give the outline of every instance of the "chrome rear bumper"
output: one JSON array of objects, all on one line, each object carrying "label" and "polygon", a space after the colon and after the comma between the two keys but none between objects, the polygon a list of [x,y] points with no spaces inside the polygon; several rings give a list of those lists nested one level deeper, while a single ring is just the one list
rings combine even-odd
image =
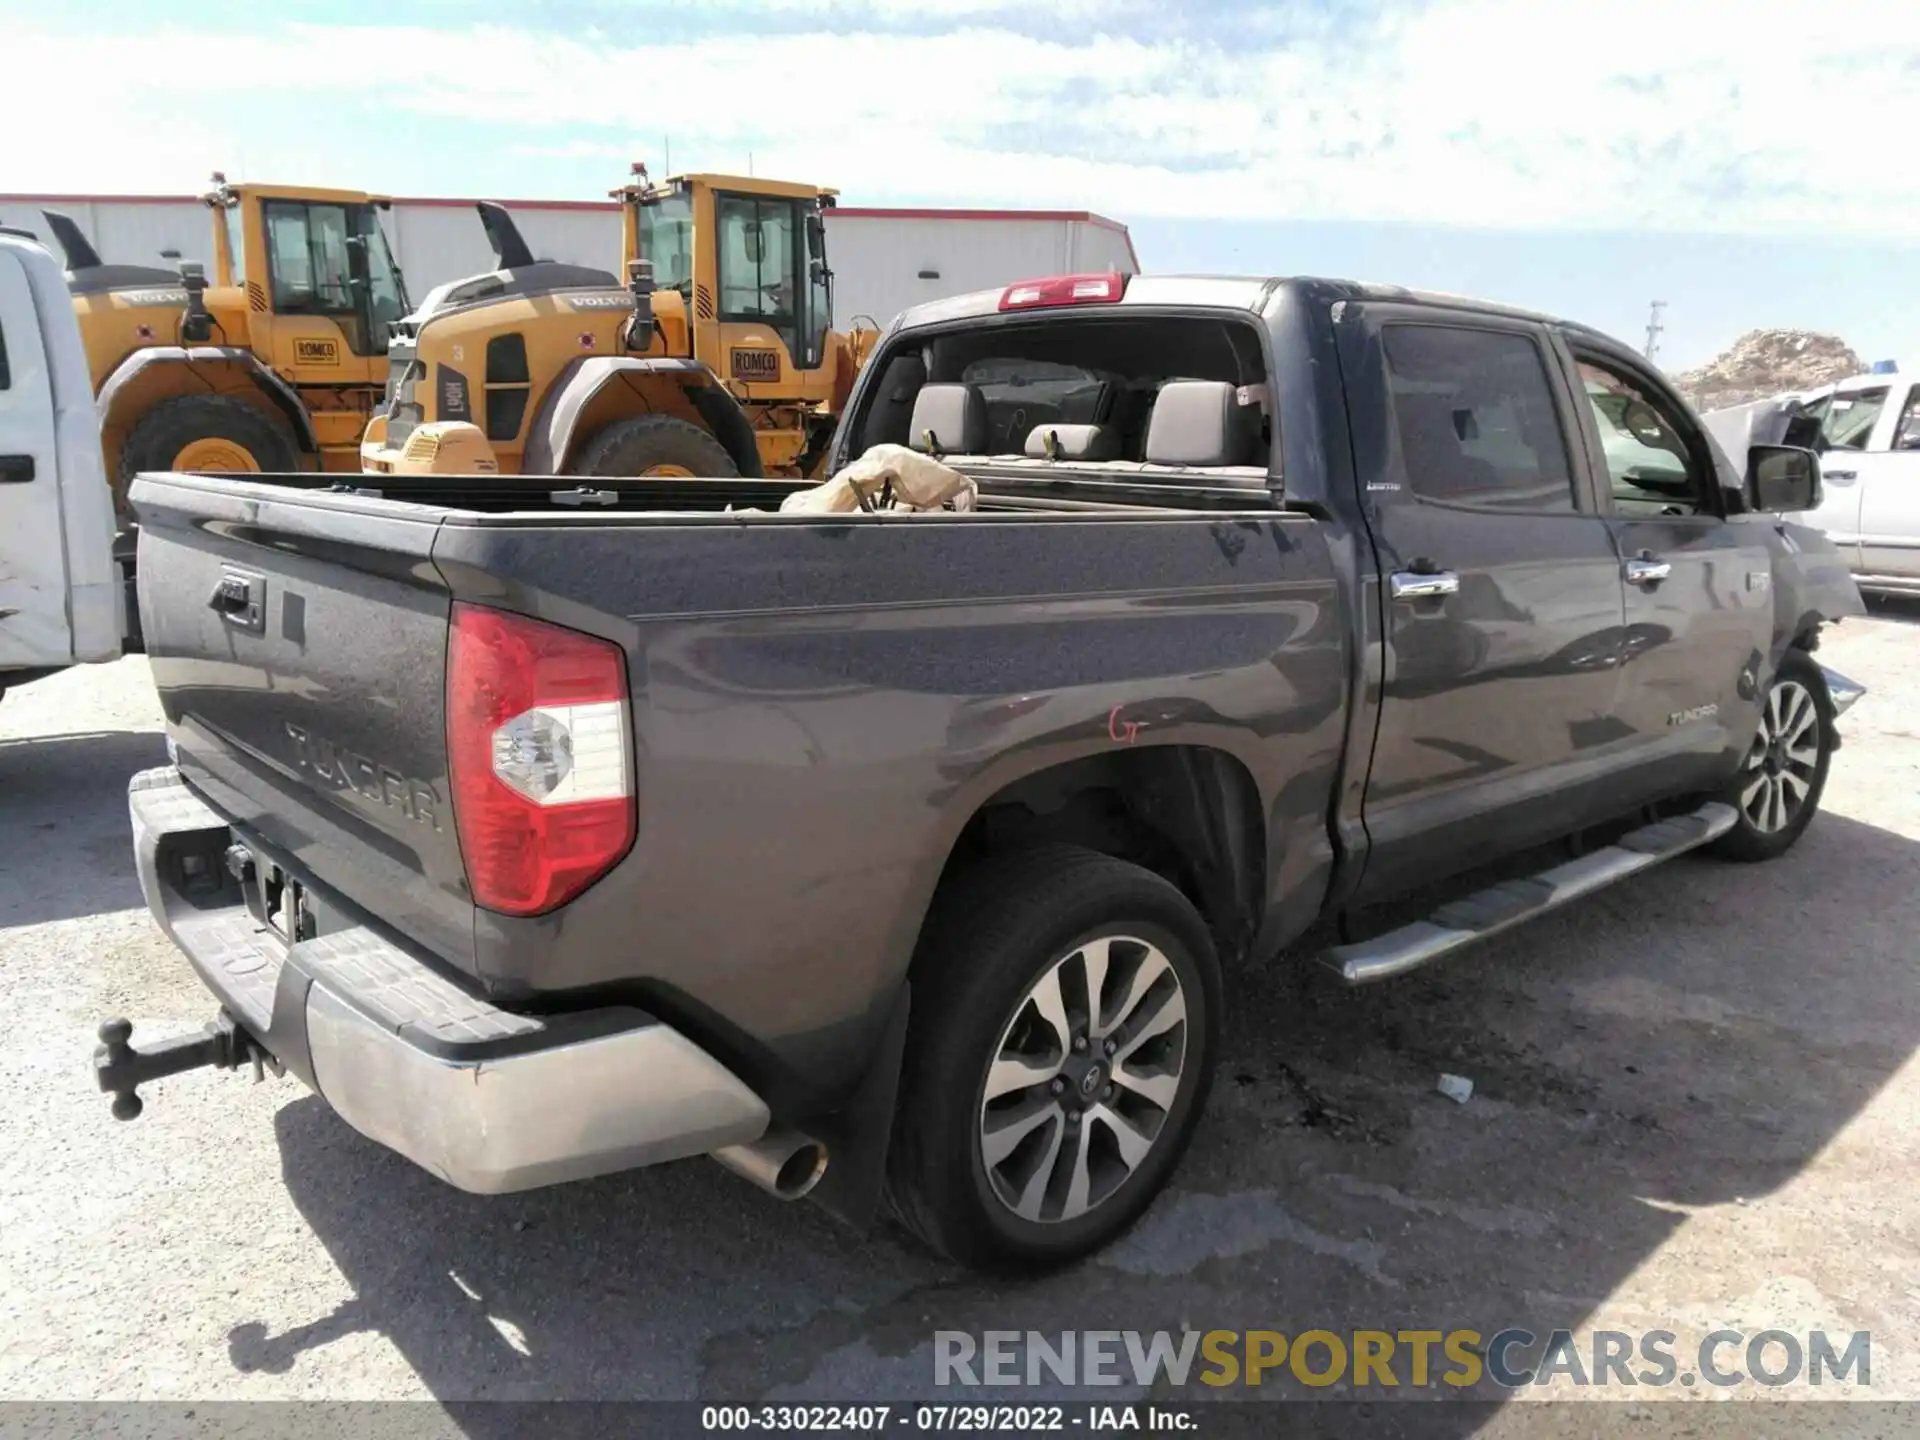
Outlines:
[{"label": "chrome rear bumper", "polygon": [[248,907],[240,881],[222,872],[210,877],[207,857],[220,857],[235,842],[247,844],[168,767],[135,775],[128,790],[138,870],[149,908],[238,1026],[319,1093],[349,1125],[459,1188],[476,1193],[507,1193],[700,1154],[760,1139],[771,1121],[766,1104],[730,1070],[679,1031],[638,1009],[612,1008],[559,1016],[529,1016],[496,1008],[367,925],[345,924],[289,946]]}]

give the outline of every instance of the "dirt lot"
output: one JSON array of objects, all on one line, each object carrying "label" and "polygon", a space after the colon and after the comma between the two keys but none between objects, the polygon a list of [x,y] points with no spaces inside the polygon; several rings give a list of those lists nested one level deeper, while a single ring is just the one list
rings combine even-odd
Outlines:
[{"label": "dirt lot", "polygon": [[[1128,1240],[1075,1272],[1028,1284],[985,1283],[936,1264],[891,1231],[856,1238],[807,1206],[782,1206],[705,1161],[494,1201],[459,1194],[354,1134],[298,1085],[202,1072],[152,1086],[145,1118],[116,1125],[87,1073],[96,1021],[125,1013],[148,1038],[203,1024],[211,1004],[145,915],[131,866],[123,790],[128,773],[164,759],[158,713],[143,660],[72,673],[18,691],[0,704],[0,1047],[0,1398],[902,1398],[931,1392],[934,1329],[1480,1328],[1674,1330],[1685,1344],[1711,1328],[1872,1331],[1872,1394],[1920,1398],[1920,978],[1920,606],[1845,625],[1820,657],[1872,687],[1848,718],[1822,816],[1790,859],[1756,869],[1686,858],[1425,975],[1347,995],[1283,972],[1240,975],[1215,1104],[1175,1185]],[[1434,1093],[1443,1069],[1475,1080],[1465,1106]],[[1676,1387],[1634,1399],[1698,1399],[1719,1391]]]}]

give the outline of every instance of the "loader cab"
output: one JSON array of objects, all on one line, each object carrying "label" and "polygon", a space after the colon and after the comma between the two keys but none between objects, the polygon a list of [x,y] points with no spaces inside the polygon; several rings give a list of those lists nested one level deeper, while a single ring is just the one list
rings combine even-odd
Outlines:
[{"label": "loader cab", "polygon": [[410,310],[404,283],[378,216],[391,202],[358,192],[228,184],[217,176],[215,188],[203,197],[215,215],[213,286],[236,291],[253,336],[253,348],[297,385],[361,385],[382,379],[389,326]]},{"label": "loader cab", "polygon": [[618,192],[627,201],[627,256],[651,261],[656,295],[679,294],[688,350],[755,399],[826,400],[827,396],[832,314],[832,276],[826,253],[824,212],[833,206],[835,192],[812,186],[725,175],[676,176],[659,185],[649,184],[640,170],[635,183]]}]

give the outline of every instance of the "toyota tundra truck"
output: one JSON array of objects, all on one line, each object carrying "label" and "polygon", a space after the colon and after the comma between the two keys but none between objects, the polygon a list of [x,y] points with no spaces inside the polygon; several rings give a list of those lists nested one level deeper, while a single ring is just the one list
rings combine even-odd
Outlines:
[{"label": "toyota tundra truck", "polygon": [[[1819,534],[1778,518],[1819,501],[1810,451],[1753,445],[1738,474],[1668,382],[1628,348],[1588,328],[1489,304],[1335,280],[1063,275],[913,308],[890,326],[841,420],[831,470],[887,444],[921,449],[975,482],[970,507],[782,513],[799,481],[679,478],[539,482],[491,476],[140,476],[139,602],[174,762],[130,782],[133,841],[147,902],[218,1004],[207,1031],[139,1047],[124,1020],[103,1024],[94,1067],[119,1116],[140,1112],[139,1084],[204,1064],[293,1072],[353,1127],[467,1192],[506,1193],[704,1153],[781,1197],[808,1196],[860,1224],[887,1210],[938,1251],[978,1267],[1058,1265],[1110,1241],[1165,1185],[1206,1104],[1222,1013],[1253,966],[1311,963],[1337,985],[1385,981],[1689,850],[1756,862],[1784,854],[1814,819],[1852,685],[1813,659],[1823,628],[1863,609],[1845,564]],[[1369,922],[1379,902],[1455,876],[1451,900],[1412,923]],[[1343,943],[1303,955],[1302,934],[1332,912]],[[1526,874],[1477,889],[1465,873],[1504,858]]]}]

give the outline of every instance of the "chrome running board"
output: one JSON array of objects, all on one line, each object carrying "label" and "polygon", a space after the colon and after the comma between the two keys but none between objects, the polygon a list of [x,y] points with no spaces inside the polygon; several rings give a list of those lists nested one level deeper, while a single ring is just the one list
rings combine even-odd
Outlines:
[{"label": "chrome running board", "polygon": [[1319,959],[1349,985],[1369,984],[1411,971],[1473,943],[1557,909],[1585,895],[1711,841],[1733,828],[1739,816],[1732,806],[1710,801],[1691,813],[1648,824],[1625,834],[1619,841],[1529,877],[1506,881],[1439,907],[1432,915],[1369,940],[1330,948]]}]

